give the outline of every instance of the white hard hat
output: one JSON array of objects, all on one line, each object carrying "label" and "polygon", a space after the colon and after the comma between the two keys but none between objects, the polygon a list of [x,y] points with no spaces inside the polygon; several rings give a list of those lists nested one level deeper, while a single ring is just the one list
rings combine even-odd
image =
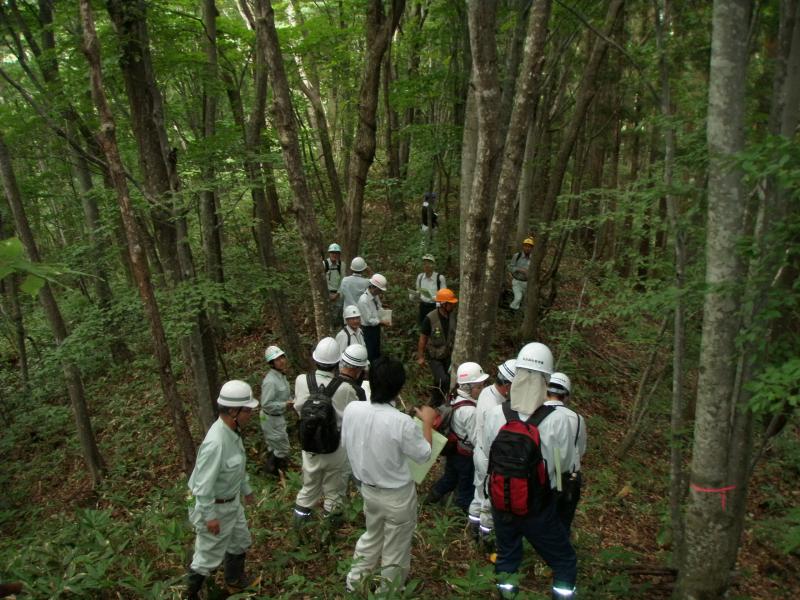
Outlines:
[{"label": "white hard hat", "polygon": [[516,359],[510,359],[505,361],[505,362],[498,366],[498,376],[503,377],[501,378],[508,382],[513,382],[515,376],[516,370]]},{"label": "white hard hat", "polygon": [[271,345],[266,348],[265,353],[265,358],[267,362],[274,360],[281,356],[285,355],[284,351],[279,347],[275,345]]},{"label": "white hard hat", "polygon": [[256,408],[259,404],[258,400],[253,398],[251,386],[245,382],[240,380],[232,380],[225,383],[221,389],[217,401],[220,406],[246,408]]},{"label": "white hard hat", "polygon": [[457,374],[457,382],[459,385],[477,383],[485,381],[489,376],[483,370],[479,364],[474,362],[465,362],[458,367]]},{"label": "white hard hat", "polygon": [[357,256],[358,257],[353,258],[350,265],[350,269],[355,272],[362,272],[367,268],[367,264],[365,260],[361,257]]},{"label": "white hard hat", "polygon": [[387,291],[388,283],[384,276],[376,272],[369,280],[370,284],[374,286],[383,291]]},{"label": "white hard hat", "polygon": [[516,369],[523,369],[540,372],[544,375],[546,380],[548,380],[553,371],[553,356],[551,351],[545,344],[534,342],[524,345],[517,356]]},{"label": "white hard hat", "polygon": [[435,262],[435,258],[434,255],[430,254],[426,254],[422,256],[422,261],[426,261]]},{"label": "white hard hat", "polygon": [[326,337],[319,341],[312,355],[313,360],[317,363],[327,365],[331,365],[338,364],[341,355],[338,344],[334,338],[330,337]]},{"label": "white hard hat", "polygon": [[361,318],[361,313],[357,306],[353,305],[349,305],[344,308],[343,314],[343,318],[346,320],[352,318]]},{"label": "white hard hat", "polygon": [[328,248],[328,252],[341,252],[341,247],[336,243],[331,243]]},{"label": "white hard hat", "polygon": [[571,383],[570,379],[565,373],[558,372],[551,375],[548,387],[548,392],[559,394],[563,394],[565,390],[567,394],[571,394]]},{"label": "white hard hat", "polygon": [[364,368],[368,366],[368,355],[366,347],[360,344],[352,344],[345,349],[341,356],[341,359],[348,364],[360,368]]}]

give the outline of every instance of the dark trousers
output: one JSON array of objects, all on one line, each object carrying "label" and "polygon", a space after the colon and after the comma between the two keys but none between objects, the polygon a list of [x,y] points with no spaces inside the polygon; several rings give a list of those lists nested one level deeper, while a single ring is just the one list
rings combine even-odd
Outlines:
[{"label": "dark trousers", "polygon": [[444,360],[428,359],[427,361],[430,369],[433,380],[430,404],[433,407],[437,407],[443,404],[449,391],[450,379],[449,371],[450,367],[450,360]]},{"label": "dark trousers", "polygon": [[424,320],[428,313],[429,313],[437,308],[435,303],[431,303],[419,302],[418,323],[421,326]]},{"label": "dark trousers", "polygon": [[582,478],[580,472],[572,474],[563,474],[562,485],[563,491],[556,494],[556,511],[559,519],[566,530],[568,537],[571,533],[571,526],[581,494]]},{"label": "dark trousers", "polygon": [[368,359],[371,361],[376,360],[381,354],[381,325],[375,325],[373,326],[363,326],[361,327],[363,334],[364,340],[368,355]]},{"label": "dark trousers", "polygon": [[523,554],[523,538],[527,539],[541,557],[553,571],[554,582],[574,588],[577,576],[577,558],[566,531],[556,513],[555,502],[551,502],[536,515],[518,516],[492,508],[496,540],[497,559],[495,565],[496,573],[514,573],[518,570]]},{"label": "dark trousers", "polygon": [[443,496],[455,489],[455,504],[465,512],[467,512],[474,495],[474,465],[472,456],[466,456],[459,454],[454,454],[446,457],[444,474],[433,486],[432,491],[438,496]]}]

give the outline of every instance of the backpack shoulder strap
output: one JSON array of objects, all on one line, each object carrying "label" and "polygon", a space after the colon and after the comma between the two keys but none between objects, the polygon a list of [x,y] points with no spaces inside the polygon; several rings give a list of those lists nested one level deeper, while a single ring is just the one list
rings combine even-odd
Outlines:
[{"label": "backpack shoulder strap", "polygon": [[314,374],[309,372],[306,375],[307,384],[309,393],[313,393],[317,391],[319,387],[316,381]]},{"label": "backpack shoulder strap", "polygon": [[436,277],[437,283],[437,289],[442,289],[441,276],[441,274],[437,273],[437,279]]},{"label": "backpack shoulder strap", "polygon": [[507,401],[502,403],[502,410],[505,418],[507,422],[515,421],[516,420],[520,420],[518,413],[510,408],[510,402]]},{"label": "backpack shoulder strap", "polygon": [[327,397],[332,398],[335,393],[343,382],[344,381],[340,376],[336,376],[324,389],[323,392]]},{"label": "backpack shoulder strap", "polygon": [[418,274],[416,286],[419,289],[421,287],[422,277],[423,277],[423,273],[419,273],[421,274]]},{"label": "backpack shoulder strap", "polygon": [[476,406],[475,402],[471,400],[464,399],[452,405],[452,407],[453,411],[464,406]]},{"label": "backpack shoulder strap", "polygon": [[581,417],[576,412],[577,419],[578,425],[577,425],[575,437],[574,441],[574,445],[577,449],[578,444],[580,431],[581,423]]},{"label": "backpack shoulder strap", "polygon": [[538,427],[544,419],[556,410],[554,406],[542,405],[530,416],[526,422],[527,423]]},{"label": "backpack shoulder strap", "polygon": [[359,401],[366,401],[366,396],[365,391],[356,381],[349,379],[342,379],[345,381],[352,387],[355,392],[357,396]]}]

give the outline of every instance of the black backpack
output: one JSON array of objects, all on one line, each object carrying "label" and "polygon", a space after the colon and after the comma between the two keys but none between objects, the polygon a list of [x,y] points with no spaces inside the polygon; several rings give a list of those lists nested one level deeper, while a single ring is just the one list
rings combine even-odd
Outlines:
[{"label": "black backpack", "polygon": [[553,406],[540,406],[525,422],[520,419],[518,413],[510,408],[509,402],[503,402],[502,409],[507,422],[502,426],[490,448],[487,475],[487,494],[495,510],[521,516],[538,513],[551,501],[551,489],[546,463],[542,455],[538,425],[555,410]]},{"label": "black backpack", "polygon": [[337,424],[336,412],[332,402],[332,397],[344,380],[336,377],[326,386],[319,386],[313,374],[309,372],[306,376],[309,392],[309,397],[300,409],[299,436],[302,450],[313,453],[322,454],[329,454],[334,452],[340,447],[340,434]]}]

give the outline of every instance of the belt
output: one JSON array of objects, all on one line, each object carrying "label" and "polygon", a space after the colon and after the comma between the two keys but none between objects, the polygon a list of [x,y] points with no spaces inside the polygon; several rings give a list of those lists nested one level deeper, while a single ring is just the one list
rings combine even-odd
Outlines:
[{"label": "belt", "polygon": [[226,499],[218,499],[220,498],[215,499],[215,504],[224,504],[229,503],[237,499],[238,496],[236,496]]}]

